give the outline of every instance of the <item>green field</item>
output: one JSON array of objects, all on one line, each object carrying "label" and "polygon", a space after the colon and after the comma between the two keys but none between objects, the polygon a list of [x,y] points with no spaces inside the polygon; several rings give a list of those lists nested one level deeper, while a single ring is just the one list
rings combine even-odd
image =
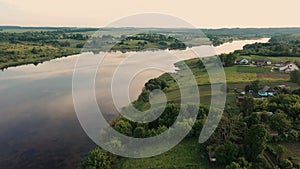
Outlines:
[{"label": "green field", "polygon": [[265,67],[249,66],[237,66],[237,72],[244,73],[271,73],[271,68],[269,67]]},{"label": "green field", "polygon": [[[262,84],[272,86],[283,84],[287,84],[293,88],[300,87],[296,84],[289,82],[289,74],[282,73],[277,71],[278,72],[271,72],[271,67],[241,66],[234,66],[230,67],[224,67],[226,78],[227,88],[231,91],[236,88],[243,92],[245,86],[252,81],[256,80],[260,80]],[[200,94],[200,99],[202,104],[210,104],[210,99],[211,95],[210,88],[210,82],[208,74],[204,70],[199,68],[200,67],[195,66],[195,62],[198,60],[192,59],[185,62],[191,69],[197,82]],[[165,92],[169,101],[179,102],[181,97],[180,92],[177,85],[171,77],[163,74],[160,78],[166,81],[169,85]],[[186,81],[190,78],[187,74],[187,70],[181,70],[177,73],[180,77],[180,78]],[[176,65],[180,67],[180,63]]]},{"label": "green field", "polygon": [[213,168],[216,169],[220,169],[223,167],[220,167],[215,164],[209,162],[208,156],[206,152],[202,150],[200,145],[196,139],[188,139],[183,141],[175,147],[167,152],[157,156],[148,158],[138,159],[132,159],[126,158],[122,159],[114,166],[111,168],[120,169],[152,169],[156,168],[165,169],[211,169]]}]

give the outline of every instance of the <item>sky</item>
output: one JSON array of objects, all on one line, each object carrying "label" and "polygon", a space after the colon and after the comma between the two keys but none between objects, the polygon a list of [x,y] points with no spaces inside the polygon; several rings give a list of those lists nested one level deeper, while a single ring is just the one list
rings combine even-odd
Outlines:
[{"label": "sky", "polygon": [[40,26],[66,26],[89,27],[104,27],[117,20],[128,16],[143,13],[159,13],[171,15],[182,19],[190,23],[196,27],[202,28],[247,27],[300,27],[300,12],[299,8],[300,4],[300,0],[286,0],[282,1],[272,0],[184,0],[83,0],[4,0],[0,0],[0,25]]}]

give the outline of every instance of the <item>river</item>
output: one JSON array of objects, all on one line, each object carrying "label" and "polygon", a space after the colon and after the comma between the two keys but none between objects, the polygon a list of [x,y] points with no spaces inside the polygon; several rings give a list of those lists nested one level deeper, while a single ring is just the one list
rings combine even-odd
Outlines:
[{"label": "river", "polygon": [[[72,76],[75,63],[78,56],[75,55],[64,58],[52,60],[36,66],[32,65],[26,65],[7,69],[7,70],[0,72],[0,108],[0,169],[71,169],[76,168],[81,158],[96,145],[86,136],[78,121],[73,107],[72,96]],[[141,73],[134,77],[133,81],[130,87],[130,101],[134,100],[141,91],[143,84],[151,78],[159,76],[163,72],[160,70],[149,70]],[[216,53],[228,53],[241,48],[246,44],[258,42],[265,42],[269,39],[261,39],[259,40],[250,40],[236,41],[224,44],[215,48]],[[112,68],[116,66],[124,56],[129,54],[115,53],[105,62],[102,67],[103,72],[111,72],[97,77],[98,81],[104,81],[111,76]],[[103,112],[111,112],[115,111],[107,100],[106,89],[100,88],[97,95],[98,102],[103,102]],[[166,71],[174,71],[176,68],[172,65],[176,61],[167,57],[158,59],[154,57],[149,60],[157,61],[159,59],[161,66],[164,66]],[[177,51],[180,60],[194,57],[188,50],[186,51]],[[129,69],[134,65],[142,64],[145,62],[134,60],[125,64],[124,70]],[[143,52],[142,55],[152,55],[157,52]],[[126,105],[128,102],[120,103]]]}]

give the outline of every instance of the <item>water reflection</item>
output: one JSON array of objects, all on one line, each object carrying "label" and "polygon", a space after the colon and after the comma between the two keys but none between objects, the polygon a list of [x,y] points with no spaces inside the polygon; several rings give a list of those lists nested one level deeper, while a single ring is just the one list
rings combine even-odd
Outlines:
[{"label": "water reflection", "polygon": [[[32,169],[48,169],[58,168],[72,169],[76,167],[83,155],[87,153],[91,148],[95,146],[89,139],[83,131],[77,119],[74,111],[71,92],[72,86],[72,76],[73,70],[77,56],[71,56],[66,58],[58,59],[43,63],[37,66],[29,65],[11,68],[0,73],[0,117],[0,168],[11,169]],[[143,84],[149,79],[160,75],[163,72],[156,70],[149,70],[137,75],[133,80],[130,89],[130,99],[134,100],[141,91]],[[115,53],[104,62],[101,75],[97,76],[97,81],[109,82],[113,68],[128,54]],[[102,88],[98,86],[97,95],[99,103],[102,103],[101,108],[102,112],[114,112],[111,101],[106,99],[109,95],[107,93],[107,88]],[[225,45],[220,47],[216,48],[217,53],[229,52],[236,49],[240,49],[244,44],[256,42],[257,41],[244,41],[233,43],[224,48]],[[169,58],[160,58],[162,64],[168,71],[174,71],[175,69],[172,63],[179,61]],[[191,51],[176,51],[180,59],[186,59],[195,57]],[[123,69],[129,71],[131,64],[143,64],[133,60]],[[152,57],[149,62],[157,60],[158,58]],[[98,57],[91,54],[86,54],[90,57]],[[268,41],[265,38],[262,42]],[[143,53],[146,55],[150,53]]]}]

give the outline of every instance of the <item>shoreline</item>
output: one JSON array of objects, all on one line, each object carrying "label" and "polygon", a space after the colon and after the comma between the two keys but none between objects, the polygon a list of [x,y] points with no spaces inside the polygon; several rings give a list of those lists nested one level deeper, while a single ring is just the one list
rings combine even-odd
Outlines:
[{"label": "shoreline", "polygon": [[[5,63],[1,63],[0,65],[0,69],[3,71],[7,70],[7,69],[21,66],[34,64],[33,65],[37,66],[42,63],[54,60],[63,58],[67,58],[71,56],[89,52],[93,52],[91,51],[82,52],[82,50],[78,51],[80,52],[72,52],[63,54],[59,56],[54,56],[46,58],[39,60],[32,60],[19,62]],[[252,41],[263,41],[266,39],[271,39],[269,38],[260,38],[256,39],[251,39],[239,40],[235,40],[231,42],[223,43],[222,45],[216,46],[211,46],[213,45],[209,45],[216,49],[215,50],[223,46],[230,45],[237,42]],[[159,50],[164,51],[166,50],[171,51],[184,51],[190,49],[194,48],[192,47],[197,47],[206,46],[207,45],[201,45],[199,46],[194,46],[185,48],[187,49],[181,50],[170,50],[166,49],[162,50],[163,49],[151,50],[142,50],[145,51],[154,51],[152,52],[161,51]],[[125,53],[133,53],[140,52],[142,51],[128,51]],[[117,52],[123,53],[120,51],[114,51],[112,52],[119,53]],[[219,54],[221,53],[218,53],[216,50],[217,54]],[[98,53],[102,52],[104,51],[101,51]]]}]

